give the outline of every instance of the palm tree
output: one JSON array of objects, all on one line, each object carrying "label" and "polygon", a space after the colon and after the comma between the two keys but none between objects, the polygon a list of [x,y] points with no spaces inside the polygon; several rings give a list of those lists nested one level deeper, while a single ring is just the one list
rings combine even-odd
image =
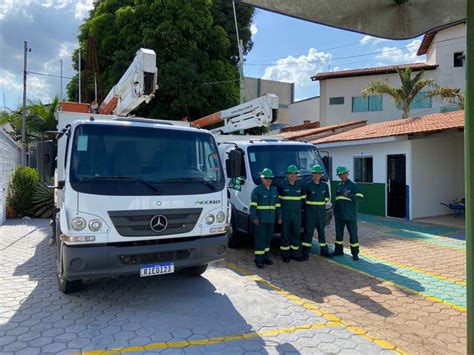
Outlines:
[{"label": "palm tree", "polygon": [[[26,108],[27,113],[26,118],[26,143],[28,144],[35,141],[46,139],[55,140],[55,134],[51,133],[45,133],[48,131],[55,131],[57,126],[57,122],[55,117],[55,113],[58,109],[59,105],[59,99],[56,95],[53,99],[50,104],[43,104],[40,99],[34,102],[30,101]],[[0,113],[0,125],[10,124],[14,131],[17,137],[21,135],[21,131],[23,108],[22,106],[16,110],[8,112],[4,111]]]},{"label": "palm tree", "polygon": [[411,105],[416,96],[422,89],[427,88],[431,89],[427,93],[427,97],[436,97],[443,100],[458,104],[462,108],[464,100],[460,88],[444,87],[437,85],[433,79],[423,79],[424,73],[423,69],[412,78],[412,72],[410,67],[401,68],[400,66],[397,70],[401,82],[401,86],[397,88],[381,80],[372,81],[362,92],[362,96],[366,97],[371,94],[388,95],[392,97],[396,106],[402,109],[402,118],[405,119],[409,117]]}]

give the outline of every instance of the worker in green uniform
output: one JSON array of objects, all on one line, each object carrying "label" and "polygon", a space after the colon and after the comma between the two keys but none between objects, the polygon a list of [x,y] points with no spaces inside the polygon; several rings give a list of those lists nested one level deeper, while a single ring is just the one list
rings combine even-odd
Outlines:
[{"label": "worker in green uniform", "polygon": [[287,178],[278,188],[279,196],[282,207],[282,219],[281,242],[280,246],[282,258],[285,263],[289,262],[290,258],[299,261],[304,261],[301,252],[301,235],[302,203],[306,196],[304,188],[301,183],[297,181],[298,168],[294,165],[290,165],[287,170]]},{"label": "worker in green uniform", "polygon": [[358,200],[362,200],[364,196],[360,191],[358,185],[349,179],[349,170],[343,166],[338,166],[336,172],[341,180],[340,184],[336,188],[335,206],[334,209],[336,236],[334,255],[343,255],[343,241],[344,227],[346,226],[349,231],[351,252],[354,260],[358,260],[359,248],[359,244],[357,226]]},{"label": "worker in green uniform", "polygon": [[330,200],[329,187],[325,182],[321,181],[323,171],[320,165],[316,165],[311,169],[312,175],[312,181],[305,185],[306,196],[305,217],[305,229],[304,238],[302,242],[302,252],[304,260],[308,260],[308,255],[311,248],[315,228],[317,229],[320,252],[320,256],[332,257],[329,251],[325,236],[326,214],[326,205]]},{"label": "worker in green uniform", "polygon": [[258,186],[252,191],[250,207],[250,219],[255,225],[255,263],[258,268],[264,268],[264,265],[272,265],[273,263],[270,259],[269,255],[270,249],[270,244],[274,234],[274,227],[276,219],[281,225],[281,206],[279,200],[277,188],[271,186],[272,184],[273,172],[269,169],[265,167],[260,174],[262,184]]}]

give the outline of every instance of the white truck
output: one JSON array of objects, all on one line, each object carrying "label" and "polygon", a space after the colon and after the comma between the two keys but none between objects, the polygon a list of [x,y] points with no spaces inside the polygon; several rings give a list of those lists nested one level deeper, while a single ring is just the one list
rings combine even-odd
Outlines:
[{"label": "white truck", "polygon": [[57,269],[59,288],[65,294],[79,290],[83,280],[121,274],[135,274],[141,277],[171,273],[181,269],[193,275],[201,275],[209,264],[224,258],[227,241],[226,232],[230,217],[225,179],[214,136],[208,131],[184,126],[178,122],[160,121],[120,116],[131,111],[142,102],[152,98],[156,89],[156,60],[154,51],[140,49],[135,60],[100,108],[101,114],[89,113],[90,107],[84,104],[62,103],[57,115],[58,125],[58,144],[57,167],[55,174],[55,200],[57,211],[53,225],[53,231],[58,250]]},{"label": "white truck", "polygon": [[[317,164],[321,165],[324,171],[322,180],[329,183],[328,175],[318,150],[313,144],[290,141],[278,137],[266,136],[230,135],[244,129],[269,125],[276,120],[278,105],[278,99],[275,95],[269,94],[261,97],[226,110],[218,112],[192,122],[195,127],[204,127],[220,123],[224,125],[213,129],[219,148],[220,158],[223,164],[226,175],[228,195],[231,207],[231,222],[229,227],[228,242],[229,247],[237,247],[243,238],[253,236],[254,226],[249,217],[250,213],[249,208],[252,190],[260,183],[259,172],[266,168],[270,168],[275,176],[273,183],[275,187],[281,184],[286,177],[287,166],[294,164],[301,170],[298,178],[304,185],[312,179],[311,169],[313,165]],[[326,205],[326,224],[329,224],[332,217],[332,206],[329,201]],[[275,224],[277,237],[279,233],[279,225]]]}]

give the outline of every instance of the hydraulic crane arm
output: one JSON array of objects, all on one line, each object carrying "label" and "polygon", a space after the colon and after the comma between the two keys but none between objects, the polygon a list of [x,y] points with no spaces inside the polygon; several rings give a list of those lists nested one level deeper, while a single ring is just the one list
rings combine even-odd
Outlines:
[{"label": "hydraulic crane arm", "polygon": [[127,115],[145,101],[147,103],[153,98],[158,87],[157,80],[156,53],[153,50],[141,48],[137,52],[135,57],[132,63],[116,85],[110,91],[102,103],[99,108],[99,113],[104,114],[111,114],[123,116]]},{"label": "hydraulic crane arm", "polygon": [[190,124],[194,127],[204,128],[214,124],[223,123],[223,126],[216,128],[212,132],[226,134],[256,127],[268,126],[277,119],[278,101],[278,96],[271,94],[266,95],[233,107],[207,116],[194,121]]}]

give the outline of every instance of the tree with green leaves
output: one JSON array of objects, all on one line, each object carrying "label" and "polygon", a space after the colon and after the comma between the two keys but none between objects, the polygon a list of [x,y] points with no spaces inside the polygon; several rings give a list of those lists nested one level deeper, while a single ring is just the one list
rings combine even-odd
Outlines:
[{"label": "tree with green leaves", "polygon": [[[136,114],[146,117],[177,120],[185,117],[195,119],[237,104],[239,100],[238,54],[232,6],[232,2],[227,0],[103,0],[96,1],[89,17],[80,28],[79,38],[83,70],[85,65],[87,41],[90,36],[95,38],[100,77],[105,95],[116,84],[131,62],[137,50],[142,47],[153,49],[157,55],[158,79],[159,89],[155,97],[149,104],[141,106]],[[252,47],[250,27],[254,11],[252,7],[236,4],[239,32],[244,45],[244,53],[248,53]],[[71,100],[77,100],[77,76],[68,85],[68,93]],[[78,51],[73,53],[73,63],[77,63]],[[87,82],[82,84],[83,90],[88,90]]]},{"label": "tree with green leaves", "polygon": [[[49,104],[45,104],[40,100],[34,101],[30,101],[26,107],[26,124],[25,128],[26,132],[26,141],[27,145],[34,141],[40,141],[44,139],[49,140],[55,140],[55,133],[46,133],[49,131],[57,131],[57,122],[55,117],[55,113],[59,107],[59,99],[56,95]],[[14,134],[14,139],[18,139],[21,135],[22,121],[23,107],[19,107],[17,110],[11,111],[4,111],[0,113],[0,125],[8,124],[12,127]]]},{"label": "tree with green leaves", "polygon": [[362,91],[362,96],[366,97],[372,94],[387,95],[392,97],[396,106],[402,110],[402,119],[408,118],[412,104],[422,89],[429,88],[425,97],[434,97],[458,105],[462,108],[464,100],[460,89],[456,88],[439,86],[433,79],[424,79],[425,72],[422,70],[412,77],[412,70],[408,67],[401,67],[396,70],[399,75],[401,83],[401,87],[395,87],[382,80],[371,81],[368,86]]}]

